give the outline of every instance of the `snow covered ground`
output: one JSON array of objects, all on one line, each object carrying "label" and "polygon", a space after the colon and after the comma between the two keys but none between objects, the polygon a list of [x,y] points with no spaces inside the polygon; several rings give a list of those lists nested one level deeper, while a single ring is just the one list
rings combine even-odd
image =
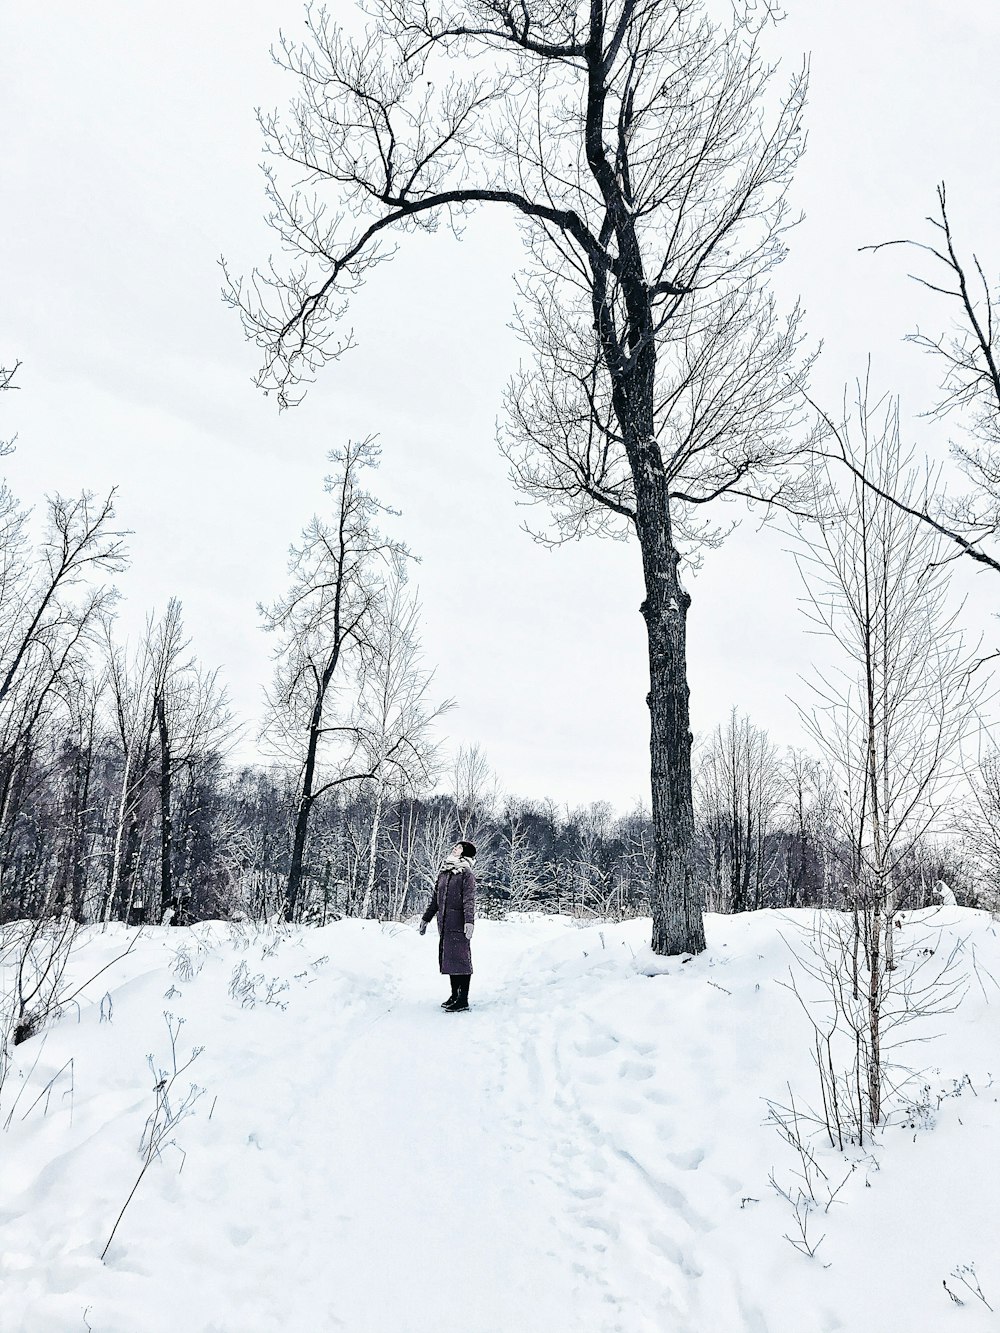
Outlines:
[{"label": "snow covered ground", "polygon": [[[968,985],[957,1009],[922,1024],[907,1057],[920,1071],[874,1146],[839,1154],[817,1137],[818,1159],[835,1184],[855,1166],[833,1205],[808,1217],[812,1258],[796,1250],[793,1207],[769,1185],[769,1174],[793,1191],[798,1159],[767,1120],[766,1100],[816,1102],[809,1024],[787,987],[790,947],[812,915],[787,912],[709,918],[706,954],[658,965],[646,948],[650,923],[587,925],[551,917],[478,924],[470,1013],[444,1015],[435,941],[410,927],[346,921],[321,929],[256,934],[224,924],[145,930],[129,954],[100,974],[50,1028],[16,1048],[0,1100],[0,1327],[7,1333],[203,1333],[444,1333],[833,1333],[981,1333],[1000,1322],[969,1289],[972,1265],[986,1301],[1000,1313],[1000,987],[1000,927],[986,914],[953,909],[908,916],[900,936],[912,948],[956,955]],[[138,1146],[156,1099],[150,1067],[171,1072],[170,1026],[180,1063],[204,1047],[170,1092],[175,1108],[194,1081],[203,1091],[139,1184],[102,1263],[100,1254],[143,1165]],[[80,982],[120,954],[136,931],[85,931],[69,968]]]}]

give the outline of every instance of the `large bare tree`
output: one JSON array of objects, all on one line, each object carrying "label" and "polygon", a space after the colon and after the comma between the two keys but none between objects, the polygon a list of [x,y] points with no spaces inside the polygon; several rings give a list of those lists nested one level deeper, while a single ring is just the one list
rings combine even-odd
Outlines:
[{"label": "large bare tree", "polygon": [[775,97],[754,11],[769,8],[739,4],[728,27],[716,25],[702,0],[369,0],[364,35],[351,37],[326,9],[309,7],[304,42],[282,39],[275,58],[300,82],[289,115],[263,115],[271,222],[291,260],[239,281],[227,275],[227,294],[265,355],[259,383],[288,405],[319,368],[350,345],[340,320],[371,268],[390,256],[393,233],[455,223],[480,205],[512,211],[522,225],[526,248],[518,319],[532,363],[510,386],[504,445],[516,482],[553,508],[554,541],[593,532],[637,537],[642,556],[650,679],[652,813],[655,835],[653,948],[664,954],[704,948],[701,902],[692,875],[693,830],[686,644],[688,595],[678,569],[691,541],[716,540],[721,531],[700,518],[703,505],[726,495],[773,503],[781,498],[790,456],[788,429],[797,379],[797,314],[779,320],[765,277],[783,254],[787,188],[801,148],[805,74]]}]

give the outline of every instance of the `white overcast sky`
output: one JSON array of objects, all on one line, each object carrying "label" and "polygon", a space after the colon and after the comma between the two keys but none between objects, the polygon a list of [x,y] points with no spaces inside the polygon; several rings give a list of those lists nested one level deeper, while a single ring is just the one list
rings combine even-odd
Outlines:
[{"label": "white overcast sky", "polygon": [[[438,665],[438,690],[460,702],[446,724],[453,743],[481,742],[506,789],[571,804],[604,798],[625,809],[648,793],[647,680],[638,554],[634,546],[592,540],[549,553],[529,541],[493,437],[502,388],[519,355],[509,324],[519,246],[512,228],[496,216],[475,220],[461,245],[448,235],[404,239],[399,257],[369,280],[350,314],[360,348],[324,374],[301,408],[281,415],[251,384],[257,357],[219,297],[219,254],[244,271],[268,255],[254,106],[281,105],[292,89],[267,56],[278,29],[301,27],[299,0],[44,0],[0,0],[0,95],[3,209],[0,213],[0,365],[21,357],[20,392],[2,401],[0,437],[18,431],[18,452],[4,462],[11,488],[30,505],[48,492],[119,487],[120,521],[134,532],[121,621],[129,633],[176,594],[199,658],[220,668],[241,716],[256,719],[271,652],[254,607],[282,588],[288,544],[321,504],[326,450],[350,437],[378,431],[385,455],[376,490],[404,513],[397,529],[419,556],[426,659]],[[858,255],[859,245],[919,231],[939,180],[947,179],[955,225],[995,271],[1000,265],[1000,176],[994,138],[1000,118],[1000,8],[991,0],[792,0],[775,46],[792,66],[811,55],[810,143],[792,198],[806,214],[779,280],[783,297],[803,297],[810,336],[826,346],[813,385],[832,404],[871,354],[876,384],[901,391],[907,419],[930,402],[936,371],[900,338],[918,322],[936,328],[940,307],[905,278],[902,254]],[[693,729],[707,732],[736,704],[784,744],[803,740],[791,697],[806,697],[798,677],[818,650],[798,611],[799,580],[781,537],[746,524],[691,582],[690,667]],[[971,580],[970,627],[994,635],[995,587],[987,576]]]}]

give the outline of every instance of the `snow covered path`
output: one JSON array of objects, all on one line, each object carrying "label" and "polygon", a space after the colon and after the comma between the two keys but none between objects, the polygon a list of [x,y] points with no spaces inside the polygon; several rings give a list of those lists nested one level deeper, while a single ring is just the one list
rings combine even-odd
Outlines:
[{"label": "snow covered path", "polygon": [[316,1097],[327,1142],[322,1187],[327,1204],[321,1244],[331,1325],[367,1333],[391,1329],[434,1330],[453,1321],[465,1328],[542,1329],[564,1328],[576,1305],[575,1283],[553,1242],[549,1214],[552,1202],[542,1171],[545,1159],[541,1144],[525,1171],[516,1159],[516,1133],[509,1122],[503,1062],[497,1059],[506,1018],[501,1005],[489,1001],[464,1016],[441,1014],[437,1004],[446,991],[430,969],[388,993],[385,1011],[364,1021],[337,1053],[328,1077],[317,1080]]},{"label": "snow covered path", "polygon": [[[968,999],[938,1057],[953,1061],[937,1080],[946,1088],[967,1073],[977,1091],[945,1103],[940,1125],[877,1157],[859,1160],[840,1207],[820,1222],[829,1235],[814,1261],[789,1246],[790,1210],[766,1183],[771,1170],[788,1175],[795,1163],[764,1119],[762,1097],[781,1095],[787,1079],[809,1090],[808,1036],[780,979],[789,958],[776,913],[710,921],[710,949],[698,959],[643,974],[646,922],[586,927],[555,919],[479,924],[470,1013],[444,1015],[433,941],[408,928],[345,921],[319,931],[242,938],[223,926],[149,932],[88,991],[86,1004],[19,1049],[0,1102],[0,1152],[0,1325],[6,1333],[311,1333],[342,1329],[359,1333],[745,1333],[938,1333],[953,1326],[974,1333],[992,1326],[985,1308],[953,1305],[940,1287],[955,1267],[974,1262],[986,1296],[1000,1299],[1000,1228],[987,1186],[962,1203],[970,1225],[944,1224],[942,1197],[957,1177],[975,1191],[977,1155],[993,1151],[1000,1113],[988,1070],[997,1047],[1000,996]],[[206,1091],[140,1185],[102,1265],[98,1256],[141,1165],[136,1146],[153,1103],[146,1052],[163,1068],[169,1054],[165,1011],[181,1019],[179,1057],[204,1044],[189,1074]],[[122,950],[125,931],[91,935],[73,966],[82,979]],[[964,913],[967,926],[1000,976],[1000,941],[988,916]]]}]

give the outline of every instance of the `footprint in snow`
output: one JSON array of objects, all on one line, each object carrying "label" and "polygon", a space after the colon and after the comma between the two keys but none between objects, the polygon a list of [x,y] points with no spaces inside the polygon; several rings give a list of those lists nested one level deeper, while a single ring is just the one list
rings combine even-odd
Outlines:
[{"label": "footprint in snow", "polygon": [[690,1257],[678,1242],[661,1231],[653,1231],[648,1234],[648,1242],[651,1248],[664,1258],[678,1267],[683,1274],[690,1278],[700,1278],[703,1271]]},{"label": "footprint in snow", "polygon": [[602,1196],[604,1192],[603,1188],[599,1187],[586,1187],[578,1186],[576,1187],[570,1187],[570,1193],[575,1197],[583,1201],[591,1201]]},{"label": "footprint in snow", "polygon": [[599,1057],[610,1053],[615,1050],[618,1044],[617,1039],[610,1034],[595,1031],[585,1038],[574,1043],[576,1052],[581,1056],[589,1058]]},{"label": "footprint in snow", "polygon": [[632,1060],[626,1060],[621,1064],[618,1077],[642,1081],[652,1078],[655,1072],[655,1067],[646,1061]]},{"label": "footprint in snow", "polygon": [[677,1168],[688,1171],[697,1169],[704,1160],[705,1156],[705,1150],[699,1147],[687,1152],[667,1153],[666,1158]]},{"label": "footprint in snow", "polygon": [[620,1233],[620,1227],[612,1220],[602,1216],[593,1214],[584,1214],[581,1218],[582,1224],[589,1229],[595,1230],[614,1240],[618,1240]]},{"label": "footprint in snow", "polygon": [[664,1090],[657,1087],[652,1087],[645,1090],[645,1097],[650,1102],[659,1105],[666,1105],[670,1103],[670,1095]]}]

